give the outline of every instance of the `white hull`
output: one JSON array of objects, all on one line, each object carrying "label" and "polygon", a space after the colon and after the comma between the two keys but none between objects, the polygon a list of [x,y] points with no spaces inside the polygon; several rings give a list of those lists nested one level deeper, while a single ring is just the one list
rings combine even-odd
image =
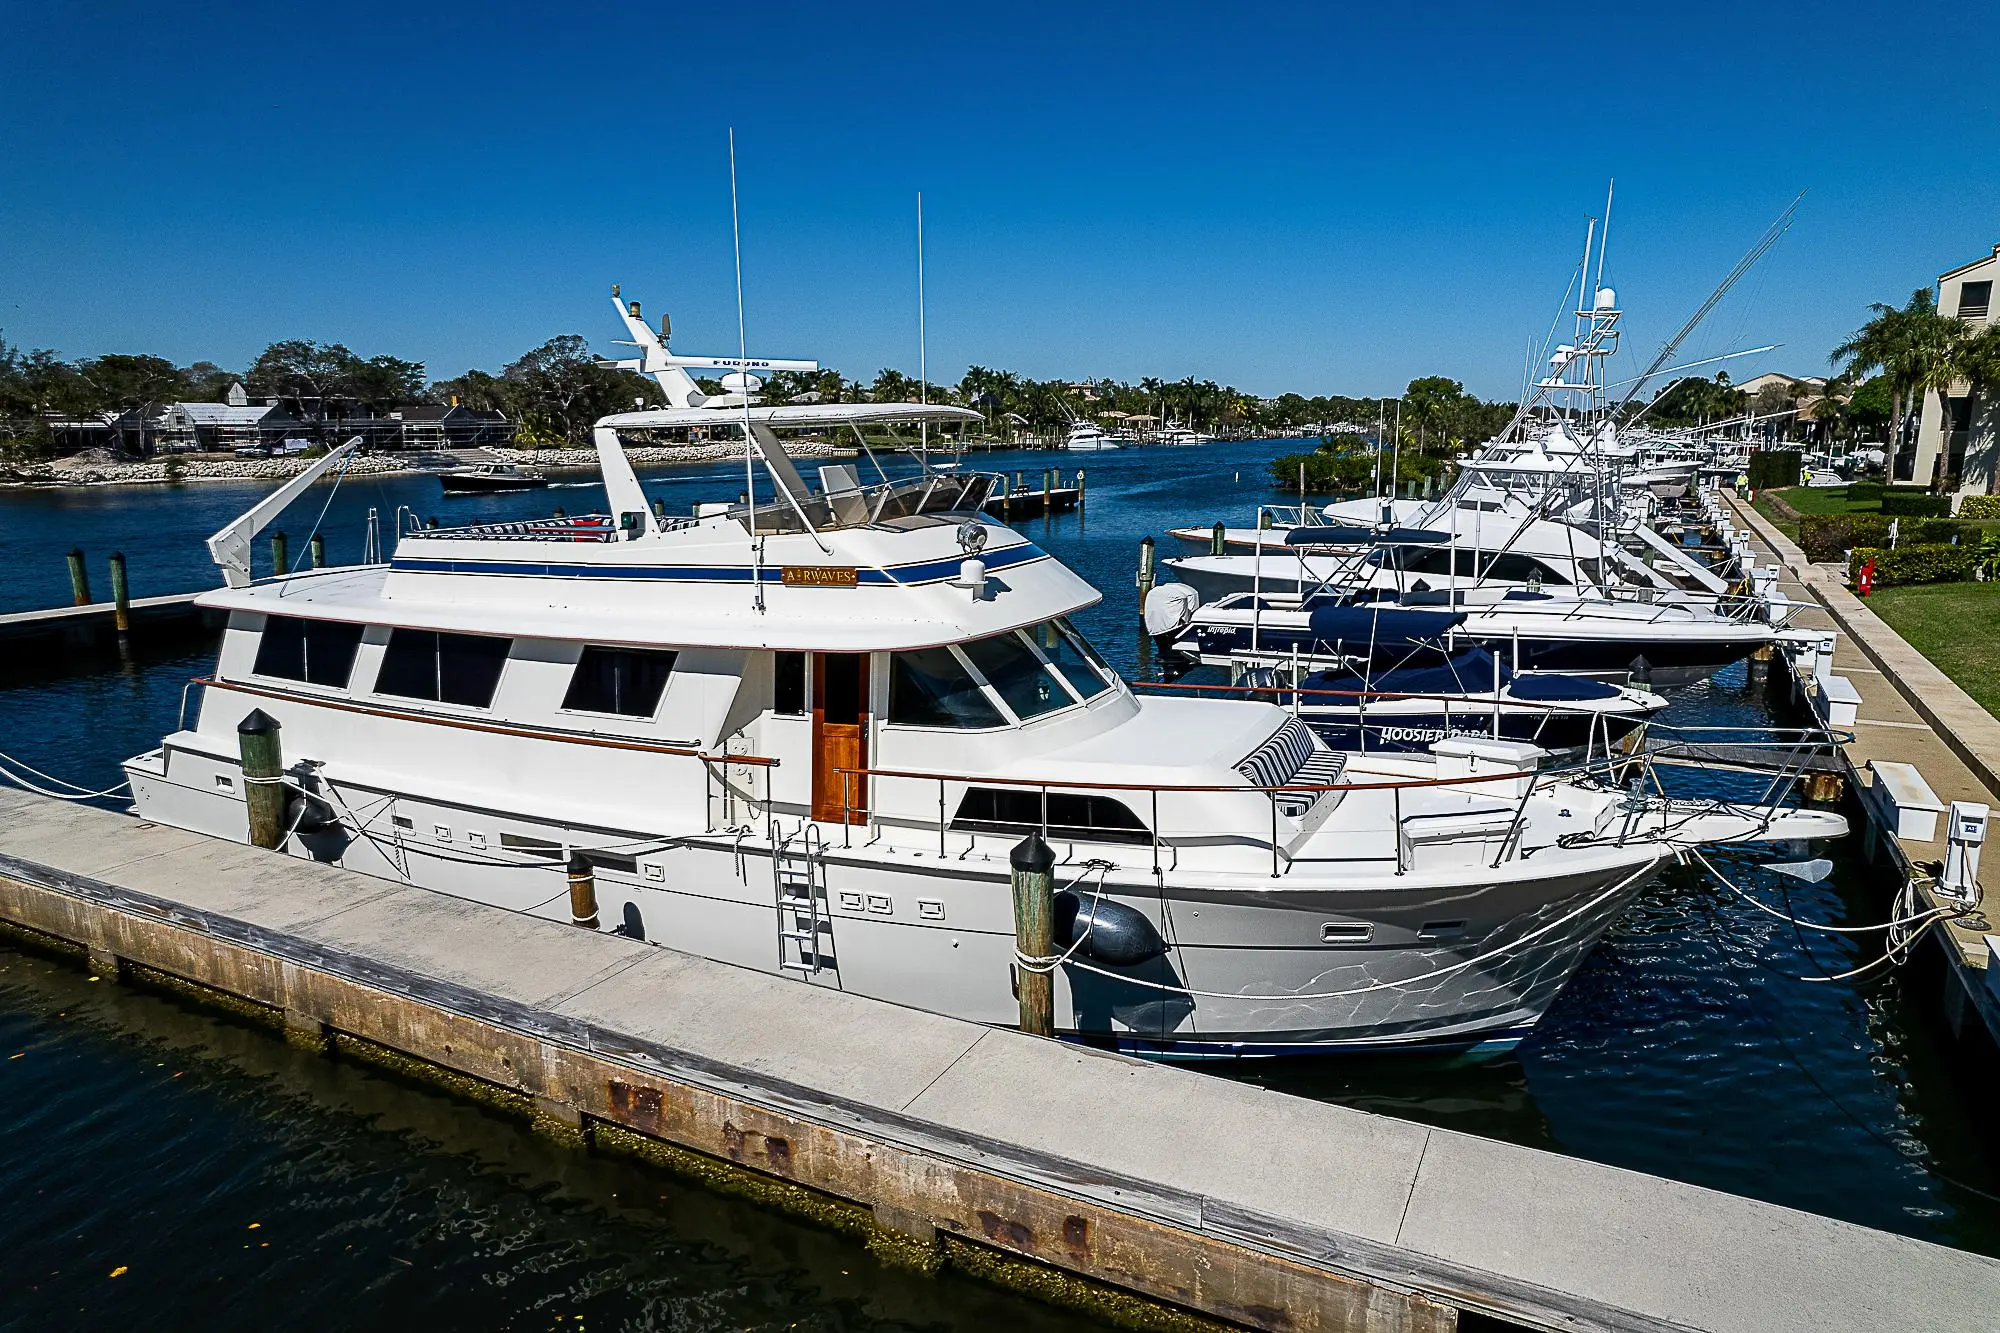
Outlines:
[{"label": "white hull", "polygon": [[[1064,1033],[1164,1056],[1206,1057],[1417,1044],[1496,1048],[1515,1043],[1534,1025],[1598,937],[1649,878],[1664,849],[1638,844],[1607,850],[1601,864],[1553,879],[1521,880],[1517,867],[1478,875],[1376,872],[1268,877],[1127,867],[1108,874],[1101,893],[1142,913],[1173,947],[1115,980],[1070,965],[1057,972],[1057,1025]],[[808,839],[824,839],[825,854],[811,859],[823,921],[818,972],[799,966],[800,948],[780,934],[804,916],[778,903],[770,837],[704,833],[665,847],[660,833],[583,826],[334,780],[327,793],[365,832],[330,843],[293,834],[288,851],[368,874],[561,922],[570,918],[563,862],[471,851],[467,837],[476,830],[495,849],[503,833],[557,844],[645,848],[632,872],[599,864],[595,878],[601,930],[636,926],[648,941],[734,964],[984,1023],[1012,1024],[1017,1010],[1009,981],[1014,945],[1005,838],[949,834],[948,858],[856,829],[844,847],[841,826],[779,820],[786,866]],[[241,774],[231,759],[174,747],[128,764],[139,812],[147,819],[243,843],[245,804],[216,781]],[[1077,880],[1092,849],[1058,845],[1057,888]],[[1327,925],[1369,936],[1364,945],[1321,942]]]}]

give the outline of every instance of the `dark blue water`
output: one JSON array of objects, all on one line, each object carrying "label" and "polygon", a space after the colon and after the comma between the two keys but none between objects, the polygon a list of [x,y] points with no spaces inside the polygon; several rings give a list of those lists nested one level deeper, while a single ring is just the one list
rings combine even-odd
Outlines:
[{"label": "dark blue water", "polygon": [[[514,1125],[361,1070],[298,1058],[267,1037],[90,982],[62,967],[0,951],[0,1117],[20,1130],[0,1139],[0,1309],[48,1322],[98,1322],[214,1298],[220,1325],[248,1325],[277,1307],[309,1325],[403,1322],[406,1309],[438,1327],[592,1327],[819,1328],[1061,1324],[1061,1317],[963,1283],[932,1283],[883,1271],[851,1243],[666,1182],[642,1169],[550,1152]],[[1307,1095],[1638,1169],[1989,1253],[2000,1250],[2000,1171],[1990,1130],[1991,1090],[1949,1049],[1922,979],[1810,984],[1793,978],[1839,972],[1872,958],[1867,941],[1798,932],[1684,870],[1652,885],[1570,984],[1534,1037],[1511,1057],[1479,1063],[1405,1056],[1247,1066],[1232,1075]],[[1246,521],[1283,441],[1189,449],[982,457],[992,469],[1086,468],[1090,497],[1085,513],[1017,524],[1107,594],[1079,620],[1121,669],[1151,674],[1131,591],[1138,537],[1190,522]],[[262,494],[261,486],[211,485],[0,496],[0,606],[52,605],[68,599],[62,552],[126,550],[141,594],[213,585],[200,540]],[[207,649],[0,688],[0,748],[81,783],[110,784],[119,761],[174,728],[182,683],[211,665]],[[595,486],[445,503],[432,477],[344,484],[326,511],[332,558],[358,557],[367,507],[471,520],[602,508]],[[1718,859],[1742,888],[1806,917],[1854,925],[1884,918],[1889,888],[1848,855],[1820,886],[1782,880],[1747,849]],[[1676,693],[1668,719],[1688,725],[1763,725],[1788,718],[1776,694],[1741,666]],[[741,471],[719,465],[648,474],[646,488],[678,513],[698,499],[735,498]],[[282,519],[298,552],[328,496],[323,486]]]}]

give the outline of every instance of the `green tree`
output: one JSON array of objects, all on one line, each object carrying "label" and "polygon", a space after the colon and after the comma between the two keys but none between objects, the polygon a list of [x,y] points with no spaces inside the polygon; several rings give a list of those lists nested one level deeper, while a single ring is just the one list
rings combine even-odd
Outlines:
[{"label": "green tree", "polygon": [[443,406],[455,402],[473,411],[499,411],[512,413],[513,407],[510,396],[510,387],[504,379],[481,370],[471,369],[454,379],[435,381],[426,390],[425,397],[432,403]]},{"label": "green tree", "polygon": [[425,368],[422,363],[406,361],[392,356],[380,355],[354,365],[350,371],[349,392],[354,400],[370,409],[379,411],[400,404],[420,401],[425,389]]},{"label": "green tree", "polygon": [[1712,380],[1700,377],[1685,377],[1674,381],[1657,394],[1646,412],[1656,424],[1664,426],[1683,426],[1702,425],[1736,415],[1743,411],[1747,401],[1746,395],[1729,384],[1726,372],[1721,372]]},{"label": "green tree", "polygon": [[576,446],[586,442],[596,419],[631,407],[635,396],[659,402],[661,393],[652,381],[598,366],[585,337],[570,333],[553,338],[510,364],[502,374],[527,439],[537,442],[559,440]]},{"label": "green tree", "polygon": [[289,339],[270,344],[251,366],[244,381],[251,392],[267,397],[288,399],[297,404],[302,415],[324,418],[331,404],[351,398],[355,372],[361,360],[341,343],[324,344],[310,339]]},{"label": "green tree", "polygon": [[1932,290],[1920,287],[1900,309],[1880,302],[1871,305],[1874,316],[1828,355],[1832,364],[1850,377],[1880,372],[1887,380],[1892,399],[1889,449],[1892,461],[1902,442],[1905,416],[1912,399],[1921,395],[1920,381],[1925,378],[1925,366],[1936,359],[1926,348],[1936,349],[1938,315]]},{"label": "green tree", "polygon": [[1893,392],[1885,375],[1877,374],[1866,379],[1855,388],[1845,407],[1845,419],[1851,429],[1859,431],[1884,429],[1890,424],[1894,408]]}]

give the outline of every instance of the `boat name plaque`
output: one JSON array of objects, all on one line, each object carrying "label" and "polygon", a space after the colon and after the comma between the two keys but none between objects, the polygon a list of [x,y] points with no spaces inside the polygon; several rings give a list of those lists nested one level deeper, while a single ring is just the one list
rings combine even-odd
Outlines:
[{"label": "boat name plaque", "polygon": [[810,587],[858,587],[858,571],[856,567],[843,566],[786,565],[781,567],[781,577],[783,586]]}]

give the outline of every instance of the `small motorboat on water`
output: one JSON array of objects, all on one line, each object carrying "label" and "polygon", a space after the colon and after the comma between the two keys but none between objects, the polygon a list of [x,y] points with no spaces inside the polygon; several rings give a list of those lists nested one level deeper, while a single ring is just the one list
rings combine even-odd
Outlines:
[{"label": "small motorboat on water", "polygon": [[444,495],[496,493],[544,489],[550,484],[544,473],[530,469],[523,469],[511,464],[500,463],[480,465],[456,471],[438,474]]}]

